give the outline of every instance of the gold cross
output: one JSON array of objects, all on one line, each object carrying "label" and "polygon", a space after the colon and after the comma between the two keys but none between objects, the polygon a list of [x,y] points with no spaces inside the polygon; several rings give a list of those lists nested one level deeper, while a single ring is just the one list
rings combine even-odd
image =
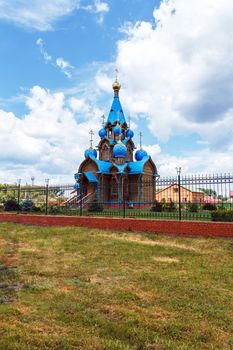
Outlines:
[{"label": "gold cross", "polygon": [[116,81],[118,81],[118,74],[119,72],[117,68],[115,69],[116,77]]},{"label": "gold cross", "polygon": [[142,136],[143,136],[142,132],[139,133],[140,141],[140,149],[142,149]]},{"label": "gold cross", "polygon": [[105,124],[105,122],[106,117],[105,117],[104,113],[101,117],[103,121],[102,124],[103,128]]},{"label": "gold cross", "polygon": [[93,130],[90,130],[89,134],[91,135],[90,142],[90,147],[92,150],[93,146],[93,137],[94,133]]}]

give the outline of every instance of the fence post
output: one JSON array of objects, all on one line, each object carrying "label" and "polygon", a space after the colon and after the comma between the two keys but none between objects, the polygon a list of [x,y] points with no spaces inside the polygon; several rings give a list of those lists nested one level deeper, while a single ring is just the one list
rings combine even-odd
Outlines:
[{"label": "fence post", "polygon": [[17,214],[19,214],[20,206],[19,202],[20,204],[20,196],[21,188],[20,183],[21,185],[21,181],[19,178],[18,182],[17,197]]},{"label": "fence post", "polygon": [[125,192],[124,190],[123,195],[123,218],[127,217],[126,216],[126,199],[125,196],[126,198]]},{"label": "fence post", "polygon": [[82,212],[83,200],[83,195],[82,184],[80,187],[80,196],[81,194],[80,201],[80,216],[82,216]]},{"label": "fence post", "polygon": [[177,168],[176,167],[178,178],[178,192],[179,208],[178,206],[179,210],[179,220],[182,220],[181,211],[181,188],[180,179],[181,171],[181,167]]},{"label": "fence post", "polygon": [[49,179],[45,179],[46,185],[46,196],[45,211],[45,215],[49,214],[48,213],[48,201],[49,187]]}]

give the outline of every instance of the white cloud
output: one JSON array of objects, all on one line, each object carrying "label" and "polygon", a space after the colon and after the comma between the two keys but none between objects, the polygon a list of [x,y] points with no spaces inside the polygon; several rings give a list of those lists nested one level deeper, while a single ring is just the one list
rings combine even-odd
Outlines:
[{"label": "white cloud", "polygon": [[[154,160],[155,162],[156,160],[156,159],[161,153],[161,149],[159,145],[157,144],[153,144],[155,145],[143,145],[143,149],[145,149],[149,156],[150,155]],[[136,147],[139,148],[139,145]]]},{"label": "white cloud", "polygon": [[118,43],[118,48],[116,64],[120,71],[122,80],[127,83],[125,98],[126,106],[132,114],[137,113],[143,113],[149,116],[149,127],[152,133],[161,140],[166,141],[172,135],[197,133],[215,149],[220,148],[227,150],[232,146],[233,114],[233,83],[233,37],[233,2],[229,0],[216,1],[208,0],[197,0],[193,1],[181,0],[164,0],[158,9],[154,10],[154,23],[146,22],[139,22],[135,25],[128,25],[123,28],[126,37]]},{"label": "white cloud", "polygon": [[12,0],[10,1],[0,1],[0,18],[28,28],[32,28],[39,31],[47,31],[52,29],[57,20],[67,15],[71,14],[74,10],[79,8],[79,0],[48,0],[50,1],[38,0],[29,1],[27,0]]},{"label": "white cloud", "polygon": [[109,7],[108,3],[98,0],[96,0],[95,2],[94,0],[95,9],[96,13],[107,13],[109,11]]},{"label": "white cloud", "polygon": [[90,107],[83,98],[78,99],[74,97],[71,97],[70,102],[70,107],[74,113],[78,113],[87,114],[89,111],[90,113]]},{"label": "white cloud", "polygon": [[74,68],[68,61],[66,61],[61,57],[60,57],[56,59],[56,63],[57,65],[61,70],[68,78],[72,78],[71,70]]},{"label": "white cloud", "polygon": [[2,19],[23,27],[33,29],[39,31],[48,31],[53,30],[55,25],[57,21],[64,17],[72,14],[76,10],[81,9],[97,14],[97,19],[98,23],[102,23],[104,19],[104,15],[109,11],[109,7],[108,3],[100,0],[95,0],[90,4],[86,6],[82,5],[80,0],[51,0],[47,1],[41,0],[35,0],[31,1],[25,0],[16,0],[6,1],[2,0],[0,3],[0,19]]},{"label": "white cloud", "polygon": [[42,39],[40,37],[36,42],[37,45],[39,46],[42,57],[43,56],[45,63],[50,63],[52,59],[52,55],[51,57],[47,52],[44,47],[44,43]]},{"label": "white cloud", "polygon": [[102,24],[104,20],[104,16],[109,12],[110,8],[108,3],[100,0],[94,0],[94,1],[93,5],[81,6],[82,9],[87,11],[93,13],[97,14],[97,22],[100,24]]},{"label": "white cloud", "polygon": [[187,156],[173,156],[166,154],[160,154],[155,160],[160,176],[172,176],[176,175],[176,167],[181,167],[183,175],[192,174],[204,174],[229,173],[233,173],[232,154],[224,152],[219,151],[214,153],[208,149],[205,149],[201,151],[194,152]]},{"label": "white cloud", "polygon": [[65,60],[61,57],[58,57],[54,62],[51,55],[46,51],[44,42],[42,38],[38,38],[40,39],[37,39],[36,43],[39,47],[40,48],[40,52],[46,64],[50,63],[50,64],[59,68],[63,74],[70,79],[72,78],[72,71],[74,68],[69,62]]},{"label": "white cloud", "polygon": [[[34,86],[31,90],[26,103],[29,113],[25,115],[23,119],[19,119],[14,114],[0,110],[0,147],[5,150],[0,155],[1,168],[0,175],[0,182],[15,182],[17,178],[21,178],[29,182],[32,174],[36,177],[37,181],[43,182],[46,177],[54,181],[73,181],[73,175],[77,170],[80,163],[83,159],[84,150],[89,146],[88,140],[89,136],[89,132],[92,128],[95,133],[95,143],[97,145],[98,133],[101,123],[100,117],[102,113],[95,105],[91,104],[83,98],[66,98],[62,92],[53,93],[38,86]],[[77,112],[82,114],[82,119],[76,118]]]},{"label": "white cloud", "polygon": [[97,86],[103,91],[107,93],[109,93],[109,89],[112,84],[112,80],[104,73],[100,71],[98,72],[97,73],[95,79]]}]

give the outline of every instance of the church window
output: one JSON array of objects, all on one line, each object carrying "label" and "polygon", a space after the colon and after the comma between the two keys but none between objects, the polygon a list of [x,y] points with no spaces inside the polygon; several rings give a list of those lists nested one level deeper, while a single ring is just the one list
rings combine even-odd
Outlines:
[{"label": "church window", "polygon": [[117,200],[118,198],[118,185],[116,179],[113,179],[111,185],[111,194],[112,200]]}]

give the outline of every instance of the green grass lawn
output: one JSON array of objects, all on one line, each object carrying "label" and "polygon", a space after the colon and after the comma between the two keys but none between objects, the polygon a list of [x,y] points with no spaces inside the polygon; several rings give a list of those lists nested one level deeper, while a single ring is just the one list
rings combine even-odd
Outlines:
[{"label": "green grass lawn", "polygon": [[111,232],[81,228],[57,228],[29,227],[12,224],[0,224],[0,350],[69,349],[149,350],[182,349],[233,349],[233,244],[232,240],[178,238],[155,235]]},{"label": "green grass lawn", "polygon": [[[140,209],[125,209],[125,217],[154,219],[171,220],[179,220],[179,214],[178,210],[171,212],[165,212],[167,211],[159,212],[155,212],[148,209]],[[182,210],[182,220],[207,221],[211,221],[211,212],[206,210],[200,210],[197,212],[191,212]],[[86,216],[102,216],[119,217],[123,217],[124,213],[123,208],[119,209],[106,209],[101,212],[89,212],[87,209],[83,210],[82,214]],[[79,210],[75,212],[79,214]]]},{"label": "green grass lawn", "polygon": [[[125,213],[123,208],[111,208],[109,209],[104,209],[103,211],[99,211],[91,212],[86,209],[82,210],[82,216],[111,217],[124,217],[124,213],[126,218],[143,218],[152,219],[173,220],[179,220],[179,214],[178,210],[170,212],[167,211],[157,212],[142,208],[140,209],[130,209],[126,208]],[[205,210],[200,210],[197,212],[190,212],[187,210],[182,210],[182,220],[207,221],[211,221],[211,211]],[[56,212],[50,210],[50,207],[48,210],[48,214],[55,215],[65,215],[80,216],[80,209],[74,209],[72,210],[64,208]],[[44,212],[35,213],[33,212],[30,214],[44,214]],[[29,212],[25,212],[26,215]]]}]

